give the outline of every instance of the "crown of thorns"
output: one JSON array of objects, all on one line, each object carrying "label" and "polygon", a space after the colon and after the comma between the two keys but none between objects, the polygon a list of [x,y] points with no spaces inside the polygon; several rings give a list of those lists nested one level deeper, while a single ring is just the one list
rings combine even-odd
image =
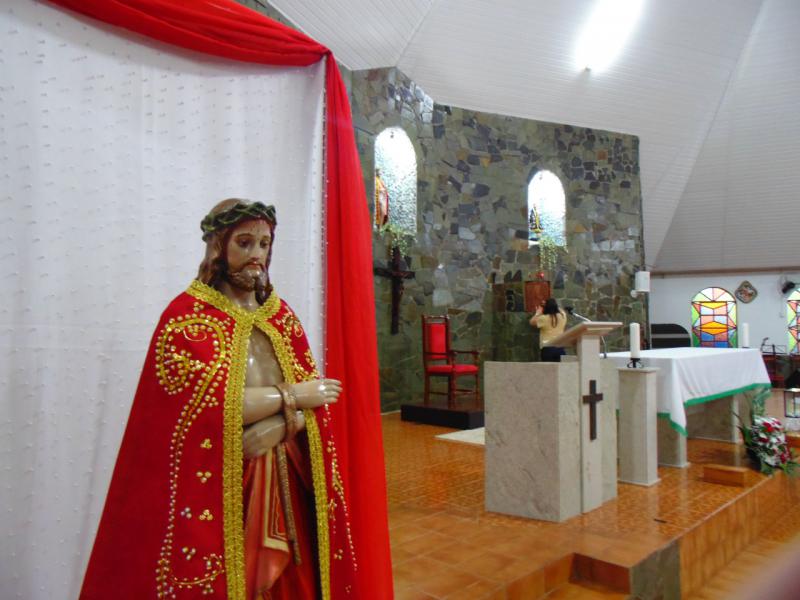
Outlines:
[{"label": "crown of thorns", "polygon": [[267,206],[260,202],[256,202],[249,204],[239,202],[227,210],[214,214],[209,214],[201,221],[201,229],[203,233],[203,240],[207,239],[209,235],[218,230],[229,227],[243,220],[252,219],[265,219],[274,226],[276,223],[276,212],[275,207],[271,205]]}]

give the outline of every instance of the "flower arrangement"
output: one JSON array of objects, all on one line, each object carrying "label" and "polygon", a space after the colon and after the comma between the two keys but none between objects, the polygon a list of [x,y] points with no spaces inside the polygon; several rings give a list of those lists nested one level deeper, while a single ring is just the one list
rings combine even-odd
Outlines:
[{"label": "flower arrangement", "polygon": [[761,472],[767,474],[773,473],[775,469],[780,469],[791,476],[798,465],[787,444],[783,426],[779,419],[765,415],[759,405],[754,403],[754,409],[751,424],[747,426],[740,422],[739,429],[742,434],[745,446],[750,456],[759,463]]}]

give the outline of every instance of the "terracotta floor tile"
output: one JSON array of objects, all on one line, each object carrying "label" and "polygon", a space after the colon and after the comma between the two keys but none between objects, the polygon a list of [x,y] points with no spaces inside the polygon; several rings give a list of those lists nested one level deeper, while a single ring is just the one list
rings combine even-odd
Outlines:
[{"label": "terracotta floor tile", "polygon": [[437,569],[446,565],[429,558],[423,557],[415,557],[397,564],[393,565],[393,569],[395,581],[403,585],[415,585],[421,580]]},{"label": "terracotta floor tile", "polygon": [[405,549],[398,545],[393,545],[391,548],[392,564],[396,565],[401,563],[416,556],[415,554]]},{"label": "terracotta floor tile", "polygon": [[428,573],[414,584],[417,588],[434,596],[442,598],[456,593],[467,588],[479,580],[475,575],[465,570],[459,568],[447,566],[440,563],[434,569],[430,569]]},{"label": "terracotta floor tile", "polygon": [[507,600],[527,600],[539,598],[545,594],[545,575],[543,570],[539,570],[524,576],[510,583],[506,589]]},{"label": "terracotta floor tile", "polygon": [[449,600],[488,600],[492,595],[497,593],[502,590],[504,586],[499,585],[495,582],[484,580],[480,580],[465,588],[461,589],[446,597]]},{"label": "terracotta floor tile", "polygon": [[447,564],[456,565],[473,558],[483,555],[486,551],[486,547],[472,544],[467,542],[452,541],[448,545],[440,547],[428,553],[427,556],[435,559]]},{"label": "terracotta floor tile", "polygon": [[435,597],[421,591],[412,587],[406,587],[398,588],[396,587],[394,591],[394,600],[436,600]]},{"label": "terracotta floor tile", "polygon": [[398,549],[410,554],[412,556],[428,555],[436,551],[441,548],[451,545],[453,542],[453,538],[436,532],[430,532],[422,536],[418,537],[399,544]]},{"label": "terracotta floor tile", "polygon": [[529,561],[517,560],[492,552],[488,551],[480,555],[459,564],[458,567],[485,579],[488,579],[502,583],[509,583],[522,576],[530,573],[541,566]]},{"label": "terracotta floor tile", "polygon": [[424,517],[413,523],[417,526],[425,528],[439,533],[456,537],[465,537],[469,535],[477,524],[479,520],[472,518],[467,518],[442,512]]},{"label": "terracotta floor tile", "polygon": [[390,538],[392,543],[401,544],[427,535],[431,532],[423,528],[417,526],[413,524],[406,524],[390,529]]},{"label": "terracotta floor tile", "polygon": [[501,541],[491,546],[492,551],[514,559],[537,561],[543,564],[556,559],[569,552],[572,546],[569,542],[562,540],[556,540],[549,536],[533,534],[529,537],[525,536],[517,537],[511,540]]}]

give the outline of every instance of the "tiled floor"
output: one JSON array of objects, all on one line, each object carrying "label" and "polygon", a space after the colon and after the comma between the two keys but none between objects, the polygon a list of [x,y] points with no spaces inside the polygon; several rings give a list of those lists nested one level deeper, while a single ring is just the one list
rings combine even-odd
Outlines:
[{"label": "tiled floor", "polygon": [[[594,511],[559,524],[488,513],[484,510],[483,449],[439,440],[433,436],[450,430],[402,422],[398,413],[383,417],[387,467],[390,529],[397,599],[512,598],[503,591],[516,581],[568,553],[580,553],[624,566],[633,566],[649,554],[689,530],[748,490],[706,483],[700,479],[703,463],[740,464],[741,449],[729,444],[691,439],[688,449],[691,466],[686,469],[660,468],[661,483],[649,488],[619,484],[619,497]],[[761,485],[765,478],[756,472],[748,473],[749,485]],[[533,596],[523,594],[515,597],[528,598]]]}]

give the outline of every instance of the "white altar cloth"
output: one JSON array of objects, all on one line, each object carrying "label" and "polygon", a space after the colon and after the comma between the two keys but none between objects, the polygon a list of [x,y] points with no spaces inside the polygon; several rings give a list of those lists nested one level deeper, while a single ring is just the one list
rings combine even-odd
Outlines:
[{"label": "white altar cloth", "polygon": [[[672,426],[686,436],[686,416],[685,407],[752,390],[767,392],[772,388],[760,351],[755,349],[711,348],[680,347],[676,348],[644,350],[640,353],[644,367],[656,367],[660,369],[657,379],[657,410],[660,416],[669,418]],[[625,367],[630,360],[630,352],[614,352],[607,355],[620,367]]]}]

